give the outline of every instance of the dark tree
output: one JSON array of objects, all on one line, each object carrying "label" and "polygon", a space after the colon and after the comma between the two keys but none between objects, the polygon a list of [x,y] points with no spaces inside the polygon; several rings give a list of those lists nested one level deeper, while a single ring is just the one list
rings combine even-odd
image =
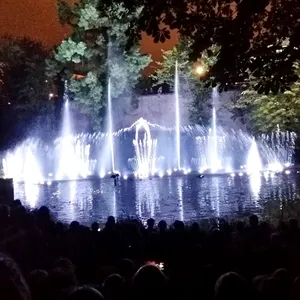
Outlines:
[{"label": "dark tree", "polygon": [[212,85],[220,84],[220,89],[226,89],[255,80],[255,89],[260,93],[278,93],[288,89],[291,83],[296,81],[297,77],[294,67],[294,62],[300,58],[300,9],[299,0],[201,0],[131,1],[127,0],[127,6],[142,5],[143,9],[139,22],[139,31],[144,31],[153,36],[154,42],[163,42],[171,37],[169,29],[177,29],[181,37],[189,37],[192,41],[190,58],[196,61],[204,50],[214,45],[221,46],[218,62],[207,72],[207,78]]}]

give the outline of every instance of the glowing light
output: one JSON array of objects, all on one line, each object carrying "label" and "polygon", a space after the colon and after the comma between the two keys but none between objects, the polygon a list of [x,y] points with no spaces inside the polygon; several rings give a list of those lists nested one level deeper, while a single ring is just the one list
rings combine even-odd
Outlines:
[{"label": "glowing light", "polygon": [[286,170],[285,173],[286,174],[288,175],[292,173],[291,172],[290,170]]},{"label": "glowing light", "polygon": [[52,183],[51,181],[47,181],[47,185],[49,186],[53,184]]},{"label": "glowing light", "polygon": [[105,172],[103,171],[101,171],[99,175],[102,180],[105,176]]},{"label": "glowing light", "polygon": [[170,176],[172,173],[172,171],[171,170],[167,170],[167,174]]},{"label": "glowing light", "polygon": [[200,65],[199,64],[196,68],[196,73],[201,76],[202,75],[205,73],[205,69],[204,66]]},{"label": "glowing light", "polygon": [[123,177],[124,180],[127,180],[128,178],[127,174],[126,176],[125,174]]},{"label": "glowing light", "polygon": [[49,98],[51,98],[55,95],[52,93],[51,93],[49,94]]},{"label": "glowing light", "polygon": [[159,176],[161,179],[164,175],[164,173],[163,172],[159,172]]},{"label": "glowing light", "polygon": [[244,175],[241,171],[239,174],[240,178],[241,177]]},{"label": "glowing light", "polygon": [[53,177],[53,174],[51,173],[48,174],[49,177]]},{"label": "glowing light", "polygon": [[288,168],[289,167],[291,166],[291,163],[285,163],[284,166]]},{"label": "glowing light", "polygon": [[231,177],[235,177],[235,173],[231,173]]}]

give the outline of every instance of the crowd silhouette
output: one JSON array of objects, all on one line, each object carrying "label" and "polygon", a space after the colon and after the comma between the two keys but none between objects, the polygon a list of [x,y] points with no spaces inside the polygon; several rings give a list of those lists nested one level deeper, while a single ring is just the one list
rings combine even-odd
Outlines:
[{"label": "crowd silhouette", "polygon": [[293,219],[280,222],[276,228],[265,222],[260,222],[256,215],[250,216],[249,222],[216,220],[208,220],[200,224],[194,223],[189,226],[180,221],[176,221],[170,227],[165,221],[161,221],[156,225],[155,220],[149,219],[145,225],[138,219],[125,219],[116,221],[111,215],[102,229],[96,221],[90,228],[73,221],[69,226],[53,219],[48,208],[44,206],[34,211],[27,210],[18,199],[9,206],[0,206],[0,295],[1,299],[24,300],[61,300],[66,299],[83,300],[172,299],[218,299],[257,299],[261,300],[296,299],[300,298],[300,233],[297,220]]}]

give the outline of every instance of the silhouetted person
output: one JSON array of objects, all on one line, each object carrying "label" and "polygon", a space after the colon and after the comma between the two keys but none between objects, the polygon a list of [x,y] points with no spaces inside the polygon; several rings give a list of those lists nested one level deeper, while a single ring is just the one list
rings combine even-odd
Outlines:
[{"label": "silhouetted person", "polygon": [[232,272],[223,275],[218,279],[215,285],[215,299],[218,300],[226,300],[230,299],[233,300],[248,299],[252,299],[251,290],[244,278],[242,278],[239,274]]},{"label": "silhouetted person", "polygon": [[18,300],[30,300],[31,296],[29,288],[23,276],[16,263],[10,258],[4,254],[0,254],[0,295],[1,299]]},{"label": "silhouetted person", "polygon": [[104,298],[102,294],[97,290],[91,287],[85,286],[81,287],[79,287],[77,288],[68,295],[67,299],[70,300],[104,300]]},{"label": "silhouetted person", "polygon": [[108,277],[105,280],[103,284],[103,293],[106,300],[119,300],[123,296],[124,298],[125,288],[125,279],[119,275],[117,274],[113,274]]}]

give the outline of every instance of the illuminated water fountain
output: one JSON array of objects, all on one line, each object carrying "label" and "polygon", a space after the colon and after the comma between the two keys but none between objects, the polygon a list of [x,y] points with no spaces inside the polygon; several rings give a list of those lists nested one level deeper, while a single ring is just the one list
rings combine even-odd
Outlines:
[{"label": "illuminated water fountain", "polygon": [[114,132],[113,116],[111,96],[111,80],[108,81],[108,115],[107,132],[74,135],[69,101],[66,85],[65,92],[65,100],[63,110],[63,123],[60,137],[54,141],[42,142],[38,139],[30,138],[4,154],[2,162],[5,177],[10,177],[18,181],[45,182],[49,180],[65,180],[84,179],[90,176],[97,176],[102,178],[116,172],[116,161],[122,177],[126,178],[134,174],[140,178],[147,178],[151,176],[171,176],[176,169],[177,173],[186,175],[192,172],[198,173],[221,174],[234,172],[239,173],[257,174],[266,170],[278,172],[291,165],[296,137],[296,133],[277,131],[268,135],[254,137],[243,131],[226,130],[219,125],[217,108],[218,94],[217,89],[213,89],[212,100],[212,115],[210,127],[196,125],[192,126],[180,126],[180,110],[178,65],[176,63],[175,86],[175,106],[176,104],[174,127],[166,128],[149,122],[141,118],[129,127]]},{"label": "illuminated water fountain", "polygon": [[[155,173],[156,171],[156,156],[157,140],[152,140],[150,129],[147,121],[141,118],[136,124],[136,128],[135,139],[133,140],[133,144],[135,149],[136,155],[136,164],[137,162],[135,173],[141,178],[146,178]],[[142,135],[142,138],[139,136]],[[140,132],[144,131],[144,133]]]}]

